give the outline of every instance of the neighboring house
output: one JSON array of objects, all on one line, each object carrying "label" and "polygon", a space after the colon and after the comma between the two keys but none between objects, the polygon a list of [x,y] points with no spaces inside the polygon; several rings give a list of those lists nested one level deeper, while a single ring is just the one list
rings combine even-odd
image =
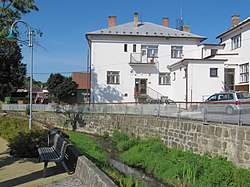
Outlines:
[{"label": "neighboring house", "polygon": [[250,55],[249,51],[250,47],[250,17],[241,22],[239,15],[233,15],[231,18],[232,24],[231,28],[225,32],[216,37],[221,40],[221,45],[224,45],[224,50],[220,51],[214,55],[214,58],[225,58],[229,60],[225,64],[225,83],[228,89],[233,90],[244,90],[249,92],[249,69]]},{"label": "neighboring house", "polygon": [[72,80],[78,84],[78,86],[75,93],[76,93],[76,103],[80,104],[81,103],[85,103],[89,102],[90,88],[90,74],[86,72],[73,72],[72,75]]}]

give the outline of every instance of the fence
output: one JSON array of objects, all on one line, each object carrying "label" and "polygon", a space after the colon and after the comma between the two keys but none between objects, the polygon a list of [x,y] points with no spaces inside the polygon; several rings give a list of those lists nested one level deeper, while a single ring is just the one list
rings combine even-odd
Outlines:
[{"label": "fence", "polygon": [[[63,112],[92,113],[100,113],[130,115],[140,115],[173,118],[177,120],[182,119],[197,120],[207,122],[236,124],[239,125],[250,125],[250,108],[248,108],[249,104],[241,104],[240,107],[233,109],[232,113],[228,114],[226,113],[230,111],[228,106],[234,106],[235,104],[226,103],[224,104],[221,103],[217,104],[209,105],[206,103],[193,103],[177,102],[173,104],[151,103],[140,103],[133,102],[129,103],[101,103],[78,105],[68,105],[46,104],[48,105],[40,104],[33,104],[33,111]],[[2,111],[25,111],[29,105],[19,104],[2,104]]]}]

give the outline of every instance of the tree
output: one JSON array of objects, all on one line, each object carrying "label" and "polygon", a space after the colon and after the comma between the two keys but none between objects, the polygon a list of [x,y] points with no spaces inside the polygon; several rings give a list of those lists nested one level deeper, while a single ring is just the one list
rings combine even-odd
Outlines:
[{"label": "tree", "polygon": [[76,89],[78,85],[73,81],[71,77],[66,77],[58,73],[54,74],[51,74],[47,81],[48,90],[58,101],[60,104],[60,101],[64,100],[68,98],[73,94],[75,89]]},{"label": "tree", "polygon": [[38,7],[34,5],[34,0],[0,0],[0,23],[1,21],[0,30],[0,68],[1,66],[0,73],[0,100],[3,100],[5,96],[9,96],[10,92],[14,91],[18,88],[22,87],[24,84],[24,80],[26,73],[26,65],[20,62],[22,59],[21,50],[17,43],[10,43],[5,39],[8,34],[8,31],[14,21],[21,18],[21,15],[30,13],[33,10],[38,10]]}]

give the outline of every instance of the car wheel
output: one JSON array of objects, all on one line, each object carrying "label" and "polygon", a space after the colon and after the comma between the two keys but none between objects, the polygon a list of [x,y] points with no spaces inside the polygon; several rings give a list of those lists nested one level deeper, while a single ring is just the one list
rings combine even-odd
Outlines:
[{"label": "car wheel", "polygon": [[229,107],[226,108],[226,112],[228,115],[232,115],[234,113],[234,109],[233,108],[229,106]]},{"label": "car wheel", "polygon": [[205,107],[201,107],[200,111],[201,109],[201,113],[205,114],[206,112],[207,114],[207,109]]}]

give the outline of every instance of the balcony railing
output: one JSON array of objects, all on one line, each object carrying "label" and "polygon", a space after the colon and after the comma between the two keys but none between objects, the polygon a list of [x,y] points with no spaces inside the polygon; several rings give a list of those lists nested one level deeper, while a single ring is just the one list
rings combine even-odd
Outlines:
[{"label": "balcony railing", "polygon": [[131,53],[130,56],[130,60],[129,64],[132,65],[155,65],[153,64],[158,63],[157,57],[150,57],[142,56],[142,53]]}]

